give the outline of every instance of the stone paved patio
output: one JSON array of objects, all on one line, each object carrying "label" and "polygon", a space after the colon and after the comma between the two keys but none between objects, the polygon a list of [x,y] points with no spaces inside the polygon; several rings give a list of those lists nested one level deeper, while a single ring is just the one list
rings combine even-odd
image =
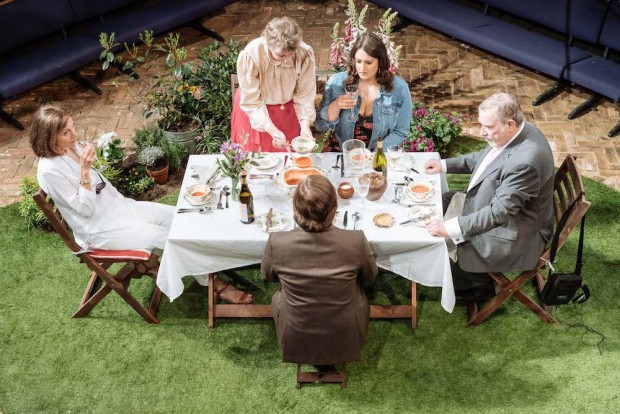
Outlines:
[{"label": "stone paved patio", "polygon": [[[552,80],[515,65],[420,26],[412,25],[396,36],[394,41],[405,46],[401,62],[400,75],[411,84],[413,97],[431,106],[463,112],[470,115],[465,127],[467,133],[477,135],[476,108],[481,99],[496,91],[506,91],[514,94],[519,98],[528,120],[540,127],[550,141],[558,165],[568,152],[576,155],[583,174],[620,190],[620,137],[607,138],[606,134],[620,118],[618,106],[607,101],[597,109],[571,122],[565,118],[568,113],[588,97],[587,91],[577,90],[563,93],[551,101],[537,107],[530,105],[534,98],[553,84]],[[138,105],[131,105],[135,100],[135,92],[144,87],[145,79],[128,85],[121,80],[118,87],[113,84],[114,79],[107,74],[97,83],[104,93],[99,96],[76,84],[67,77],[60,78],[29,92],[6,104],[4,109],[16,116],[27,128],[21,132],[0,120],[0,207],[19,200],[19,184],[24,176],[35,174],[35,158],[29,148],[28,131],[33,113],[41,104],[54,101],[64,104],[74,115],[79,136],[95,137],[104,132],[115,131],[125,140],[130,139],[134,128],[144,125]],[[303,28],[305,41],[314,47],[318,70],[330,70],[329,51],[331,30],[335,22],[344,22],[345,0],[293,2],[244,0],[228,7],[224,13],[203,19],[204,25],[228,38],[246,42],[259,35],[266,22],[272,17],[286,15],[296,19]],[[182,42],[193,55],[213,40],[192,29],[181,27]],[[367,22],[369,27],[375,26],[383,11],[372,4]],[[95,62],[82,70],[87,77],[95,78],[100,65]]]}]

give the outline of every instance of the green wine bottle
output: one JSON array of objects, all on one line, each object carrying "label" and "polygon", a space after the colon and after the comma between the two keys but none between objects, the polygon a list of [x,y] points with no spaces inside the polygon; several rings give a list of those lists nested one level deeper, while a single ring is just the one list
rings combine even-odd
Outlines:
[{"label": "green wine bottle", "polygon": [[253,198],[252,194],[248,186],[246,173],[245,171],[241,173],[241,186],[239,198],[240,208],[240,219],[242,223],[248,224],[253,223],[255,219],[254,215]]},{"label": "green wine bottle", "polygon": [[383,138],[379,137],[377,141],[376,147],[376,151],[373,158],[373,167],[374,171],[381,172],[387,180],[388,165],[388,161],[383,149]]}]

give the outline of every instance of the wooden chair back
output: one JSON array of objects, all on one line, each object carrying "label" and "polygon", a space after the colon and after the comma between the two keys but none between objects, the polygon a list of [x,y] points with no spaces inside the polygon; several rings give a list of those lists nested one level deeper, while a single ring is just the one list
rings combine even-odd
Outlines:
[{"label": "wooden chair back", "polygon": [[238,78],[237,74],[231,74],[231,91],[232,95],[231,96],[233,104],[234,104],[234,100],[236,92],[239,86]]}]

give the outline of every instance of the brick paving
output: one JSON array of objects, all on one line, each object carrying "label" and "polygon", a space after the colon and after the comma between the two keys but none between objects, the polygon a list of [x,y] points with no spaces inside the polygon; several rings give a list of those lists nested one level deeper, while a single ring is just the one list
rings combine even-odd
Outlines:
[{"label": "brick paving", "polygon": [[[496,91],[506,91],[517,95],[528,120],[539,126],[550,142],[558,165],[568,152],[577,155],[582,174],[620,190],[620,137],[608,138],[606,134],[620,118],[618,105],[606,101],[595,110],[573,121],[567,120],[566,115],[589,96],[586,91],[573,89],[538,107],[530,105],[536,96],[553,84],[553,80],[466,45],[418,25],[412,25],[395,36],[396,43],[405,45],[399,74],[411,84],[413,98],[431,106],[463,112],[471,116],[465,125],[465,133],[476,135],[476,106],[483,98]],[[4,109],[15,115],[27,129],[21,132],[0,120],[0,207],[19,200],[19,184],[24,176],[35,174],[36,159],[29,148],[28,131],[34,111],[43,103],[55,101],[67,107],[74,115],[78,136],[94,137],[109,131],[116,131],[125,141],[130,140],[133,129],[144,125],[136,95],[146,87],[147,76],[129,85],[120,78],[116,79],[106,73],[98,82],[103,95],[97,95],[76,84],[67,77],[59,78],[6,103]],[[259,35],[266,22],[272,17],[286,15],[296,19],[304,30],[304,38],[315,50],[318,71],[328,71],[331,67],[328,60],[331,30],[335,22],[343,22],[346,0],[285,2],[277,0],[244,0],[227,7],[224,13],[203,18],[203,24],[228,39],[232,37],[237,41],[247,41]],[[193,56],[213,40],[189,28],[180,28],[182,42]],[[367,27],[373,27],[384,11],[371,4],[367,22]],[[89,79],[98,76],[99,64],[95,62],[82,71]]]}]

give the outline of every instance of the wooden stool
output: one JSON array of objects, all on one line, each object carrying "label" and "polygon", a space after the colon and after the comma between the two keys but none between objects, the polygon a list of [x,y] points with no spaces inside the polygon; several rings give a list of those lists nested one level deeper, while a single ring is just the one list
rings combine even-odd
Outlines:
[{"label": "wooden stool", "polygon": [[307,383],[340,383],[341,390],[342,389],[346,388],[346,383],[347,377],[345,367],[346,369],[346,364],[342,364],[341,368],[336,372],[325,372],[323,373],[314,371],[312,372],[301,372],[301,365],[303,364],[297,363],[296,382],[296,388],[300,389],[302,384]]}]

